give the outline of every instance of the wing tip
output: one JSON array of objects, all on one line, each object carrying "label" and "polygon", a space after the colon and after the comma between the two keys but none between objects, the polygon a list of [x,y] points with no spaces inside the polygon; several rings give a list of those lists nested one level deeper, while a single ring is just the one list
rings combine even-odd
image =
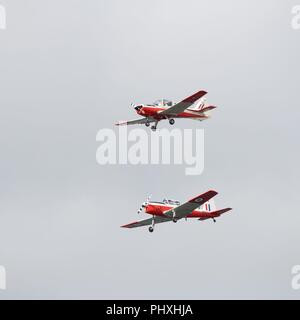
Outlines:
[{"label": "wing tip", "polygon": [[208,190],[208,192],[213,193],[216,195],[218,194],[218,192],[212,189],[210,190]]},{"label": "wing tip", "polygon": [[[214,190],[208,190],[208,191],[197,196],[189,200],[189,202],[200,202],[204,203],[215,196],[219,193],[218,192]],[[203,202],[204,200],[205,202]]]},{"label": "wing tip", "polygon": [[201,89],[200,91],[199,89],[199,91],[195,93],[195,95],[199,94],[200,96],[200,94],[205,95],[208,93],[206,90]]},{"label": "wing tip", "polygon": [[202,195],[205,195],[210,198],[214,197],[214,196],[218,195],[218,192],[212,189],[210,190],[209,190]]},{"label": "wing tip", "polygon": [[129,228],[133,225],[137,223],[138,222],[134,222],[127,224],[119,226],[122,228]]},{"label": "wing tip", "polygon": [[126,125],[127,123],[127,121],[119,121],[114,124],[117,126]]},{"label": "wing tip", "polygon": [[208,93],[208,92],[204,90],[201,90],[197,92],[183,100],[183,102],[188,102],[193,103],[199,99],[201,98]]}]

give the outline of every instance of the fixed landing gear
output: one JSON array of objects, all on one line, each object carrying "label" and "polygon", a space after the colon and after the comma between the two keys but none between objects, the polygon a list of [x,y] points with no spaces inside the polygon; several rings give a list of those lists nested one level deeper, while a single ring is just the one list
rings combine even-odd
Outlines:
[{"label": "fixed landing gear", "polygon": [[173,218],[172,216],[172,221],[175,223],[178,221],[176,217],[176,213],[175,210],[172,210]]},{"label": "fixed landing gear", "polygon": [[169,119],[169,123],[170,125],[174,125],[175,121],[174,119]]},{"label": "fixed landing gear", "polygon": [[212,218],[214,223],[216,223],[216,220],[213,218]]},{"label": "fixed landing gear", "polygon": [[149,229],[148,229],[151,234],[154,230],[154,227],[155,223],[154,216],[153,217],[151,226],[149,226]]},{"label": "fixed landing gear", "polygon": [[147,120],[147,122],[145,122],[145,126],[148,127],[150,126],[150,124]]},{"label": "fixed landing gear", "polygon": [[158,122],[157,120],[153,126],[151,126],[151,129],[153,132],[156,131]]}]

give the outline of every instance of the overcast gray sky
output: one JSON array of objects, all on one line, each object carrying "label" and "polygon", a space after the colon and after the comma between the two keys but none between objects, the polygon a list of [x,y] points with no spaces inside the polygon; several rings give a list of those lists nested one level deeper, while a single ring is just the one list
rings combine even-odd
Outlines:
[{"label": "overcast gray sky", "polygon": [[[300,262],[299,162],[299,115],[300,31],[291,28],[291,10],[298,0],[278,1],[155,0],[151,1],[131,0],[71,0],[0,0],[7,13],[7,30],[0,30],[0,155],[0,262],[7,270],[7,291],[0,291],[0,299],[15,298],[78,298],[82,299],[191,298],[195,299],[220,298],[300,298],[300,292],[291,288],[291,267]],[[201,176],[185,176],[184,165],[100,166],[95,158],[97,148],[96,135],[101,128],[114,128],[116,120],[136,118],[135,112],[128,106],[132,102],[148,102],[163,97],[177,101],[201,89],[207,90],[209,102],[218,106],[211,119],[203,123],[182,120],[175,123],[178,128],[205,128],[205,170]],[[183,201],[209,189],[217,189],[216,204],[220,207],[232,206],[233,211],[219,219],[217,223],[192,221],[159,225],[152,235],[144,228],[132,230],[121,229],[119,225],[137,220],[136,210],[150,193],[156,201],[168,196]],[[160,127],[170,128],[165,121]]]}]

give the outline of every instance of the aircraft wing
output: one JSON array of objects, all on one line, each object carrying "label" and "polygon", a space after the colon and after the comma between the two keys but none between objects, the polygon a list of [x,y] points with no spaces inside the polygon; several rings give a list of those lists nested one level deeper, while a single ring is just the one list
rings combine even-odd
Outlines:
[{"label": "aircraft wing", "polygon": [[[120,227],[127,228],[133,228],[145,226],[150,225],[152,225],[153,219],[153,218],[149,218],[144,220],[135,222],[125,225],[124,225]],[[170,219],[165,217],[155,216],[154,215],[154,223],[156,224],[165,222],[169,222],[173,220]]]},{"label": "aircraft wing", "polygon": [[189,107],[196,101],[202,97],[207,94],[207,92],[202,90],[203,91],[198,91],[198,92],[188,97],[182,101],[167,109],[160,112],[159,114],[161,115],[165,115],[172,116],[177,115],[181,113]]},{"label": "aircraft wing", "polygon": [[[139,119],[127,121],[120,121],[117,123],[116,124],[117,126],[126,125],[143,124],[145,124],[147,122],[147,118],[141,118]],[[151,122],[155,122],[155,120],[153,119],[149,119],[148,117],[148,122],[151,123]]]},{"label": "aircraft wing", "polygon": [[208,211],[207,216],[199,218],[198,220],[202,220],[201,221],[209,219],[216,218],[229,211],[233,209],[231,208],[225,208],[223,209],[211,212],[209,212]]},{"label": "aircraft wing", "polygon": [[217,195],[217,192],[213,190],[210,190],[198,196],[179,206],[164,212],[164,215],[171,218],[171,220],[174,216],[174,212],[175,214],[176,219],[180,219],[185,217],[191,213],[194,210],[205,203],[212,198]]}]

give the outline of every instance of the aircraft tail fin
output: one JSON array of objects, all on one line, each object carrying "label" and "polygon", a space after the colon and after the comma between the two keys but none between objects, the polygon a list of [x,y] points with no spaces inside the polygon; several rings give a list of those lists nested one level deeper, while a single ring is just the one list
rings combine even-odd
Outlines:
[{"label": "aircraft tail fin", "polygon": [[194,111],[201,111],[205,106],[205,104],[206,98],[201,98],[195,105],[193,108]]},{"label": "aircraft tail fin", "polygon": [[216,210],[216,206],[214,200],[215,199],[210,199],[210,200],[203,204],[200,208],[201,211],[208,212],[212,212]]},{"label": "aircraft tail fin", "polygon": [[216,108],[217,107],[212,105],[208,105],[204,102],[206,102],[206,98],[203,98],[199,100],[192,109],[194,111],[200,112],[202,113],[207,112]]}]

